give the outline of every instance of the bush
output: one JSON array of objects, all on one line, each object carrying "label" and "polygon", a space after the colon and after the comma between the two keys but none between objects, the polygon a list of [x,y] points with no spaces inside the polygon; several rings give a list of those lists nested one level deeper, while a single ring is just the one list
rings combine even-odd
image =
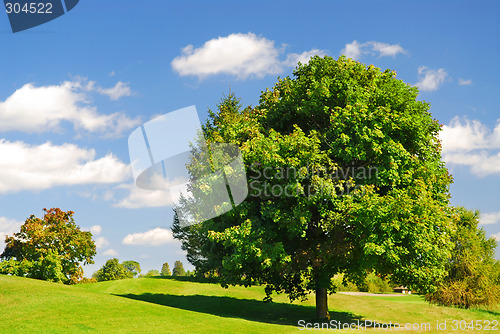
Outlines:
[{"label": "bush", "polygon": [[349,292],[358,292],[359,290],[357,286],[353,283],[349,281],[344,280],[344,276],[343,274],[334,275],[332,279],[332,283],[335,288],[335,291],[339,291],[344,292],[348,291]]},{"label": "bush", "polygon": [[95,283],[97,282],[96,278],[92,277],[92,278],[83,277],[82,279],[77,282],[77,284],[84,284]]},{"label": "bush", "polygon": [[[472,282],[469,280],[458,280],[449,282],[438,289],[435,293],[427,295],[426,298],[429,302],[449,306],[454,306],[466,308],[476,307],[481,305],[492,306],[496,306],[500,301],[500,286],[491,284],[490,282]],[[471,278],[475,281],[477,279]]]},{"label": "bush", "polygon": [[384,293],[393,292],[393,287],[389,281],[390,280],[384,279],[383,279],[375,274],[374,273],[370,273],[366,278],[362,287],[360,287],[360,291],[364,291],[372,293]]},{"label": "bush", "polygon": [[365,292],[374,293],[384,293],[393,292],[393,284],[387,279],[383,279],[375,274],[373,273],[369,273],[362,284],[356,284],[352,282],[344,280],[344,275],[335,275],[332,282],[335,287],[335,291]]},{"label": "bush", "polygon": [[151,277],[160,276],[160,272],[157,270],[150,270],[150,272],[149,270],[145,276],[142,277]]}]

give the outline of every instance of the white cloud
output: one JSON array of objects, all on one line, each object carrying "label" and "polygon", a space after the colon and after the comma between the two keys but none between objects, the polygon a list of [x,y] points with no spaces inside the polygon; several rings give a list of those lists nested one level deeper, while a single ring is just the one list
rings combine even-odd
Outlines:
[{"label": "white cloud", "polygon": [[453,151],[469,151],[477,149],[500,149],[500,123],[499,121],[493,131],[491,131],[477,119],[472,121],[458,117],[454,117],[449,125],[444,125],[439,137],[443,143],[443,150],[448,152]]},{"label": "white cloud", "polygon": [[346,44],[344,49],[341,51],[341,55],[342,54],[349,58],[355,59],[359,59],[363,52],[362,50],[363,44],[358,43],[355,39],[352,43],[350,43]]},{"label": "white cloud", "polygon": [[119,200],[119,202],[115,204],[116,207],[129,208],[133,209],[140,208],[170,206],[174,204],[174,198],[172,197],[172,193],[168,190],[156,190],[142,189],[133,184],[123,184],[117,187],[119,189],[125,189],[127,193],[126,197]]},{"label": "white cloud", "polygon": [[354,41],[345,45],[344,49],[342,49],[341,54],[345,55],[346,57],[358,60],[364,55],[368,54],[380,57],[389,56],[394,57],[400,53],[405,54],[409,52],[398,44],[389,44],[375,41],[371,41],[363,43],[360,43],[355,40]]},{"label": "white cloud", "polygon": [[102,227],[99,225],[95,225],[90,227],[90,232],[94,235],[99,235],[102,231]]},{"label": "white cloud", "polygon": [[436,70],[430,69],[424,66],[418,67],[419,82],[416,83],[416,86],[422,91],[433,91],[438,89],[440,85],[444,82],[447,77],[447,72],[442,68]]},{"label": "white cloud", "polygon": [[108,256],[117,256],[118,254],[119,253],[115,250],[113,249],[109,249],[107,250],[101,254]]},{"label": "white cloud", "polygon": [[401,53],[406,54],[407,52],[406,50],[402,48],[399,44],[388,44],[380,42],[378,42],[372,41],[374,42],[370,42],[374,52],[379,53],[379,57],[388,56],[394,57],[398,54]]},{"label": "white cloud", "polygon": [[[38,133],[54,131],[59,131],[62,122],[67,121],[73,123],[75,129],[101,133],[105,135],[118,135],[139,123],[140,119],[131,119],[122,113],[104,114],[99,114],[94,106],[90,105],[87,94],[91,91],[96,90],[94,82],[78,78],[73,82],[66,81],[59,85],[54,85],[37,87],[31,83],[26,84],[17,90],[3,102],[0,101],[0,132],[15,131],[21,131],[29,133]],[[118,84],[108,92],[115,97],[125,89]]]},{"label": "white cloud", "polygon": [[498,212],[496,212],[481,214],[480,219],[480,224],[482,225],[486,225],[495,224],[500,222],[500,211]]},{"label": "white cloud", "polygon": [[129,245],[139,245],[156,246],[168,243],[175,241],[174,240],[171,230],[163,229],[158,227],[152,230],[147,231],[143,233],[139,233],[129,234],[123,239],[123,243]]},{"label": "white cloud", "polygon": [[449,164],[470,166],[471,172],[479,176],[483,176],[495,174],[500,174],[500,120],[492,131],[486,126],[477,120],[470,121],[466,119],[462,120],[456,116],[448,125],[444,125],[440,135],[443,148],[443,159]]},{"label": "white cloud", "polygon": [[21,225],[25,223],[24,222],[20,222],[13,219],[8,218],[4,217],[0,217],[0,255],[3,251],[5,246],[4,240],[7,235],[11,236],[15,233],[20,231],[20,229]]},{"label": "white cloud", "polygon": [[258,37],[254,34],[239,34],[232,34],[226,37],[221,37],[207,41],[201,48],[194,49],[193,45],[186,46],[182,51],[182,55],[175,58],[172,62],[172,68],[182,76],[189,75],[194,75],[202,78],[207,76],[221,73],[226,74],[235,75],[242,79],[251,76],[263,77],[268,74],[276,74],[282,71],[278,60],[279,52],[274,46],[274,42],[267,39]]},{"label": "white cloud", "polygon": [[467,80],[461,78],[460,77],[458,81],[459,85],[472,85],[472,80],[469,79]]},{"label": "white cloud", "polygon": [[444,160],[448,163],[451,164],[469,166],[472,173],[476,175],[481,177],[489,175],[496,174],[500,175],[500,153],[491,155],[486,152],[481,152],[477,154],[471,153],[448,153],[443,156]]},{"label": "white cloud", "polygon": [[107,96],[112,100],[117,100],[125,96],[129,96],[133,93],[132,92],[130,88],[126,83],[120,81],[119,80],[114,87],[105,89],[100,87],[96,89],[99,93]]},{"label": "white cloud", "polygon": [[251,33],[244,34],[240,33],[217,38],[205,42],[203,46],[195,49],[193,45],[189,45],[183,48],[182,55],[175,58],[171,63],[172,67],[179,75],[184,76],[192,75],[202,79],[210,75],[223,74],[234,75],[240,79],[244,79],[250,77],[256,77],[260,78],[269,75],[281,73],[286,66],[294,66],[297,64],[291,62],[296,59],[306,62],[310,56],[319,53],[324,54],[324,52],[316,49],[299,54],[289,54],[286,61],[280,61],[279,56],[282,51],[275,47],[275,42]]},{"label": "white cloud", "polygon": [[81,229],[85,231],[89,231],[91,232],[93,236],[95,236],[99,235],[102,231],[102,227],[99,225],[94,225],[89,228],[86,227]]},{"label": "white cloud", "polygon": [[95,239],[95,242],[96,248],[101,249],[107,247],[109,244],[108,240],[104,237],[99,237]]},{"label": "white cloud", "polygon": [[100,184],[106,184],[123,182],[131,176],[130,167],[111,154],[96,159],[96,151],[81,148],[73,144],[54,145],[49,142],[36,146],[29,145],[21,141],[11,142],[4,139],[0,139],[0,189],[0,193],[11,193],[23,190],[41,190],[63,185]]},{"label": "white cloud", "polygon": [[313,49],[309,51],[304,51],[303,53],[299,54],[295,53],[291,53],[287,55],[287,59],[283,62],[283,64],[290,67],[294,67],[295,66],[300,62],[303,64],[307,64],[309,62],[310,58],[316,55],[320,56],[324,56],[326,54],[325,51],[317,49]]}]

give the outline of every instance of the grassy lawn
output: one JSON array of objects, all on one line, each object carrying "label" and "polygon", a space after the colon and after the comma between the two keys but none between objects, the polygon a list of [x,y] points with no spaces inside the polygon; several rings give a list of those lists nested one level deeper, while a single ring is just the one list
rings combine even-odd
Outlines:
[{"label": "grassy lawn", "polygon": [[[202,283],[190,279],[152,278],[132,279],[75,286],[68,286],[35,280],[0,275],[0,310],[2,317],[0,324],[0,333],[201,333],[285,333],[312,332],[308,330],[299,330],[297,325],[300,318],[312,323],[314,316],[314,297],[304,302],[289,303],[285,295],[276,296],[274,303],[263,303],[264,292],[262,287],[245,288],[241,287],[221,288],[218,284]],[[431,331],[414,331],[410,332],[444,333],[436,329],[436,321],[443,322],[447,319],[447,332],[473,333],[479,330],[452,330],[452,321],[500,320],[500,310],[465,310],[429,305],[416,295],[395,297],[379,296],[355,296],[336,294],[329,297],[331,319],[345,323],[367,320],[389,323],[430,324]],[[356,333],[352,330],[337,331],[331,330],[327,332]],[[370,332],[393,332],[386,330],[370,330]]]}]

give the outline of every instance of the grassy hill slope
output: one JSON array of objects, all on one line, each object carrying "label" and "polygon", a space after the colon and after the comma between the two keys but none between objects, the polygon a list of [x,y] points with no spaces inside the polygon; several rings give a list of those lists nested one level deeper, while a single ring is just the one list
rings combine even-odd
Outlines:
[{"label": "grassy hill slope", "polygon": [[[68,286],[35,280],[0,275],[0,312],[2,316],[0,323],[0,333],[196,333],[298,333],[297,321],[301,319],[312,321],[314,314],[314,297],[305,302],[289,304],[285,296],[277,296],[274,303],[263,303],[264,292],[261,287],[244,288],[239,286],[223,290],[218,284],[202,283],[187,279],[183,280],[156,278],[132,279],[74,286]],[[444,333],[436,330],[436,321],[453,320],[500,320],[499,311],[465,310],[428,305],[417,295],[396,297],[378,296],[353,296],[334,294],[329,299],[332,320],[344,322],[354,322],[358,320],[374,320],[387,323],[429,323],[432,330],[425,333]],[[474,332],[465,330],[460,333]]]}]

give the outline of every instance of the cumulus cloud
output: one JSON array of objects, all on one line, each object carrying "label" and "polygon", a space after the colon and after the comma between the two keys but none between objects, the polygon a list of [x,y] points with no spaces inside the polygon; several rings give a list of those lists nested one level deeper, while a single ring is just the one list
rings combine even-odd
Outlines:
[{"label": "cumulus cloud", "polygon": [[26,190],[42,190],[64,185],[99,184],[109,184],[122,182],[131,176],[130,166],[124,163],[111,153],[97,159],[95,150],[81,148],[73,144],[54,145],[49,142],[39,145],[30,145],[20,141],[11,142],[4,139],[0,139],[0,187],[0,194],[11,193]]},{"label": "cumulus cloud", "polygon": [[342,49],[341,54],[345,55],[346,57],[351,58],[358,60],[363,56],[367,54],[380,57],[389,56],[394,57],[399,54],[406,54],[409,52],[398,44],[389,44],[375,41],[371,41],[363,43],[360,43],[355,40],[354,41],[345,45],[344,49]]},{"label": "cumulus cloud", "polygon": [[107,250],[101,254],[108,256],[118,256],[118,252],[116,250],[112,249],[109,249]]},{"label": "cumulus cloud", "polygon": [[21,225],[25,222],[21,222],[14,219],[12,219],[5,217],[0,217],[0,253],[3,252],[4,246],[5,248],[5,243],[4,243],[6,235],[12,236],[14,233],[19,232]]},{"label": "cumulus cloud", "polygon": [[294,60],[306,62],[310,56],[319,53],[324,54],[324,52],[315,49],[299,54],[289,54],[285,61],[282,61],[278,58],[283,51],[275,47],[275,42],[251,33],[244,34],[239,33],[223,37],[215,38],[205,42],[203,46],[195,49],[193,45],[189,45],[183,48],[182,55],[175,58],[171,63],[173,70],[182,76],[196,76],[201,79],[211,75],[222,74],[234,75],[240,79],[244,79],[250,77],[256,77],[260,78],[268,75],[272,75],[280,73],[288,66],[295,66]]},{"label": "cumulus cloud", "polygon": [[436,70],[428,68],[424,66],[418,68],[419,81],[415,85],[422,91],[434,91],[438,89],[444,82],[448,76],[446,71],[442,68]]},{"label": "cumulus cloud", "polygon": [[480,220],[480,224],[483,225],[488,225],[495,224],[500,222],[500,211],[498,212],[496,212],[481,214]]},{"label": "cumulus cloud", "polygon": [[105,89],[105,88],[98,87],[97,90],[99,93],[107,96],[112,100],[117,100],[121,98],[127,96],[129,96],[133,93],[127,83],[125,83],[120,81],[118,82],[117,82],[115,86],[110,88]]},{"label": "cumulus cloud", "polygon": [[99,225],[93,225],[95,226],[91,226],[89,230],[93,235],[99,235],[102,231],[102,227]]},{"label": "cumulus cloud", "polygon": [[493,131],[476,119],[472,121],[455,117],[448,125],[444,125],[440,135],[443,148],[443,159],[449,164],[469,166],[473,174],[480,176],[496,174],[500,175],[500,119],[497,123]]},{"label": "cumulus cloud", "polygon": [[409,53],[398,44],[388,44],[380,42],[377,42],[373,41],[375,42],[370,42],[372,47],[373,51],[379,54],[379,57],[388,56],[395,57],[397,54],[402,53],[404,54]]},{"label": "cumulus cloud", "polygon": [[469,166],[472,173],[476,175],[481,177],[495,174],[500,175],[500,153],[494,154],[492,155],[486,152],[481,152],[476,154],[474,153],[448,153],[445,155],[443,157],[446,162],[450,164]]},{"label": "cumulus cloud", "polygon": [[282,63],[285,65],[291,67],[296,66],[299,62],[303,64],[307,64],[309,62],[310,58],[316,55],[321,56],[322,56],[326,55],[325,51],[317,49],[313,49],[309,51],[303,51],[305,52],[299,54],[295,53],[292,53],[288,54],[286,60]]},{"label": "cumulus cloud", "polygon": [[123,243],[127,245],[137,245],[156,246],[166,244],[174,241],[174,239],[171,231],[167,229],[158,228],[157,228],[141,233],[128,234],[123,240]]},{"label": "cumulus cloud", "polygon": [[97,249],[101,249],[107,247],[109,244],[108,240],[104,237],[99,237],[95,239],[95,244]]},{"label": "cumulus cloud", "polygon": [[174,204],[174,200],[178,197],[173,197],[171,192],[168,189],[164,190],[154,190],[142,189],[133,184],[123,184],[117,187],[118,189],[122,189],[126,191],[126,196],[118,201],[115,205],[116,207],[129,208],[133,209],[142,208],[155,207],[170,206]]},{"label": "cumulus cloud", "polygon": [[93,236],[97,236],[97,235],[101,234],[102,230],[102,227],[99,225],[94,225],[89,228],[87,227],[82,228],[82,230],[91,232]]},{"label": "cumulus cloud", "polygon": [[459,85],[472,85],[472,80],[468,79],[468,80],[460,78],[459,79],[458,81]]},{"label": "cumulus cloud", "polygon": [[362,44],[359,43],[355,40],[351,43],[346,44],[344,49],[342,49],[341,54],[342,54],[349,58],[355,59],[359,59],[363,52],[362,51]]},{"label": "cumulus cloud", "polygon": [[[17,90],[4,101],[0,101],[0,132],[19,131],[30,133],[40,133],[60,130],[61,123],[65,121],[73,123],[75,129],[104,134],[118,135],[140,123],[140,119],[132,119],[121,113],[105,114],[98,113],[96,107],[90,104],[87,94],[97,89],[94,82],[90,81],[85,82],[78,78],[74,81],[66,81],[59,85],[42,86],[38,87],[31,83],[26,84]],[[119,82],[116,86],[105,91],[110,97],[115,98],[124,93],[128,87]]]},{"label": "cumulus cloud", "polygon": [[443,142],[443,151],[469,151],[479,149],[500,149],[500,120],[497,124],[493,131],[492,131],[478,120],[461,119],[460,117],[454,117],[449,125],[444,125],[440,135],[440,137]]}]

